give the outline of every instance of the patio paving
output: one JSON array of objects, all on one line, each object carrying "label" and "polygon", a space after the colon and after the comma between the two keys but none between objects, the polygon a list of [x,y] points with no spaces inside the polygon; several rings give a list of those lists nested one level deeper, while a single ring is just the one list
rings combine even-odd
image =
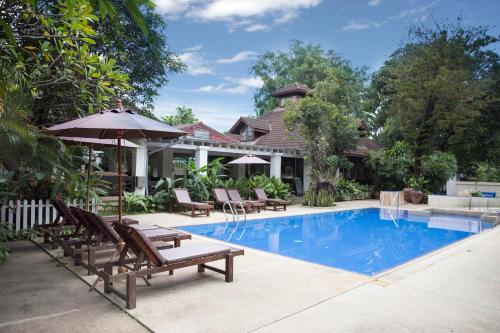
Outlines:
[{"label": "patio paving", "polygon": [[97,293],[89,293],[86,285],[69,271],[60,265],[31,242],[27,241],[9,242],[9,247],[12,252],[7,262],[0,265],[0,332],[96,332],[150,332],[135,320],[106,300]]},{"label": "patio paving", "polygon": [[[374,278],[267,253],[252,249],[245,249],[245,256],[236,258],[234,283],[225,283],[222,276],[211,272],[200,274],[193,268],[180,269],[173,276],[163,274],[154,276],[151,288],[138,281],[137,308],[127,312],[152,330],[158,332],[284,332],[387,331],[459,332],[500,331],[500,228],[496,228],[427,255]],[[219,222],[224,221],[223,213],[217,212],[208,218],[176,214],[152,214],[135,216],[143,223],[153,223],[166,226],[173,226]],[[249,214],[248,219],[378,206],[378,201],[366,200],[341,203],[334,209],[308,208],[294,205],[286,212],[265,211],[260,214]],[[95,276],[87,277],[81,268],[68,265],[90,284],[95,280]],[[125,303],[114,296],[106,295],[110,300],[123,308]],[[52,252],[61,262],[71,262],[58,251]],[[190,243],[206,241],[203,237],[194,236]],[[87,292],[86,286],[73,277],[81,290]],[[422,209],[427,207],[409,205],[404,208]],[[124,283],[116,283],[116,287],[123,288]],[[101,303],[109,305],[102,297]]]}]

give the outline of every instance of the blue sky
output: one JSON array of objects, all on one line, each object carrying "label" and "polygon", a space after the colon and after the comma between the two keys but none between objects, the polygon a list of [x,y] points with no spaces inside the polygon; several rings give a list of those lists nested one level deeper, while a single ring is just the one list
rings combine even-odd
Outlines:
[{"label": "blue sky", "polygon": [[207,124],[221,131],[227,130],[240,115],[254,115],[253,94],[260,83],[260,79],[250,76],[249,69],[257,56],[267,51],[287,50],[290,39],[297,39],[307,43],[320,44],[326,49],[333,49],[357,67],[366,66],[372,71],[381,66],[386,58],[398,47],[406,36],[407,28],[417,22],[432,24],[433,19],[454,21],[460,15],[468,25],[492,25],[492,33],[499,35],[500,0],[457,1],[449,0],[355,0],[348,1],[314,0],[155,0],[157,11],[165,15],[168,25],[166,32],[170,45],[188,67],[187,72],[171,75],[169,84],[161,90],[155,104],[155,112],[157,116],[173,114],[176,106],[185,105],[192,107],[197,117]]}]

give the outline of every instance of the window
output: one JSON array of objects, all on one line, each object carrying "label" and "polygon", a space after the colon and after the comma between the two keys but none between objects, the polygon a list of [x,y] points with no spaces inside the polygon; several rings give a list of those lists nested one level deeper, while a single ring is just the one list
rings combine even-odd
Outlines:
[{"label": "window", "polygon": [[209,138],[209,132],[205,130],[194,130],[193,137],[199,139],[208,140]]},{"label": "window", "polygon": [[249,141],[253,140],[253,132],[252,128],[248,127],[245,127],[241,132],[240,137],[241,135],[241,141]]}]

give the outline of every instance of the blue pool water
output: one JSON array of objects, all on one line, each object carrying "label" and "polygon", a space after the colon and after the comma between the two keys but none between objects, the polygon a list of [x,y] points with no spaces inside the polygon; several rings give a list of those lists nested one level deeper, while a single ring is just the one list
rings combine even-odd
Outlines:
[{"label": "blue pool water", "polygon": [[265,251],[324,265],[343,269],[369,275],[374,275],[454,242],[458,241],[491,226],[480,222],[478,218],[452,215],[441,215],[423,216],[403,210],[371,209],[364,209],[253,220],[245,222],[235,222],[179,227],[184,231]]}]

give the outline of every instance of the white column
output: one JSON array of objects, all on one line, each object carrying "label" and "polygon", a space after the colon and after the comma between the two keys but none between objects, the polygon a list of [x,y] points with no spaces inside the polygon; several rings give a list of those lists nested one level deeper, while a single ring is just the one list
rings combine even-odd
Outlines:
[{"label": "white column", "polygon": [[148,160],[147,145],[146,140],[142,139],[137,143],[140,147],[136,148],[133,157],[133,176],[139,177],[135,191],[138,195],[145,195],[146,191],[147,181],[147,164]]},{"label": "white column", "polygon": [[303,184],[304,192],[308,191],[310,187],[310,179],[311,167],[308,162],[304,161],[303,180]]},{"label": "white column", "polygon": [[208,161],[208,147],[204,146],[198,146],[195,152],[195,165],[197,169],[201,168],[203,166],[207,165]]},{"label": "white column", "polygon": [[281,178],[281,158],[283,154],[281,153],[273,153],[271,157],[270,163],[270,176],[273,177]]},{"label": "white column", "polygon": [[169,148],[165,148],[161,153],[162,159],[161,157],[162,164],[162,168],[161,177],[168,178],[172,178],[173,176],[174,171],[173,156],[173,149]]}]

